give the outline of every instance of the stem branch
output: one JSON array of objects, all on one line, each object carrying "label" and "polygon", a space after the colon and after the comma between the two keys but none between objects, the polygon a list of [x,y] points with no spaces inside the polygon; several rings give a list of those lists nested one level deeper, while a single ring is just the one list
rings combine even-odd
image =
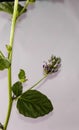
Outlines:
[{"label": "stem branch", "polygon": [[25,5],[21,11],[19,15],[20,17],[21,15],[25,10],[28,6],[29,4],[29,0],[27,0],[25,3]]},{"label": "stem branch", "polygon": [[49,75],[46,75],[42,78],[31,87],[27,90],[30,90],[32,89],[36,86],[48,76]]}]

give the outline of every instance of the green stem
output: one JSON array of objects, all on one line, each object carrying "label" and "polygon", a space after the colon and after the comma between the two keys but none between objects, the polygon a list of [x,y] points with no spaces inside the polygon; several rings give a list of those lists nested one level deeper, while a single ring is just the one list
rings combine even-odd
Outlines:
[{"label": "green stem", "polygon": [[36,86],[48,76],[49,75],[46,75],[42,78],[31,87],[27,90],[30,90],[32,89]]},{"label": "green stem", "polygon": [[[43,77],[38,81],[31,87],[26,91],[31,90],[35,87],[48,76],[48,74]],[[15,100],[19,98],[20,96],[16,97],[12,99]]]},{"label": "green stem", "polygon": [[25,5],[18,16],[22,16],[20,15],[23,14],[23,13],[28,6],[29,4],[29,0],[27,0],[25,3]]},{"label": "green stem", "polygon": [[6,119],[4,125],[4,130],[8,129],[7,128],[7,127],[9,120],[11,112],[12,104],[13,103],[12,99],[11,86],[11,66],[8,70],[8,109]]},{"label": "green stem", "polygon": [[[16,22],[17,18],[17,14],[18,4],[18,0],[15,0],[14,4],[15,2],[14,6],[14,10],[13,15],[11,28],[10,37],[10,41],[9,45],[10,45],[12,49],[13,47],[14,35]],[[9,56],[9,60],[13,61],[12,60],[12,51],[11,51]]]},{"label": "green stem", "polygon": [[[5,122],[4,123],[4,130],[8,129],[7,128],[7,127],[9,120],[12,108],[12,102],[13,104],[12,96],[12,92],[11,88],[12,84],[12,78],[11,69],[11,65],[8,69],[8,109]],[[18,1],[19,0],[15,0],[14,5],[14,10],[13,15],[11,28],[10,39],[10,43],[9,44],[12,48],[11,52],[9,52],[8,57],[11,62],[12,65],[12,52],[13,48],[14,34],[15,28],[17,15]]]}]

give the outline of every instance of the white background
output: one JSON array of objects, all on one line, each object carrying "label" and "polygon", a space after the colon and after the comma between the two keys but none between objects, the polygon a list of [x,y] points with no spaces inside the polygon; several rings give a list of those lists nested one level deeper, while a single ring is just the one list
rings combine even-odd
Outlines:
[{"label": "white background", "polygon": [[[35,88],[48,96],[52,102],[54,107],[54,111],[44,117],[38,118],[39,119],[34,119],[26,118],[21,115],[19,115],[17,110],[16,107],[16,103],[13,104],[13,107],[9,124],[8,125],[8,129],[6,130],[42,130],[40,129],[47,130],[79,130],[79,0],[56,0],[42,1],[43,0],[36,2],[34,5],[29,7],[27,13],[22,16],[19,20],[16,27],[14,46],[13,57],[13,70],[12,68],[13,83],[17,81],[17,75],[19,71],[20,68],[25,69],[27,74],[28,81],[24,86],[24,90],[25,90],[31,86],[40,79],[43,75],[42,69],[43,61],[47,61],[50,57],[53,54],[61,57],[62,61],[61,71],[56,75],[49,77],[39,85],[39,86]],[[10,33],[11,21],[10,17],[4,13],[0,12],[0,50],[2,50],[6,56],[7,55],[6,48],[5,50],[5,45],[9,43],[9,37]],[[2,123],[4,122],[7,110],[7,71],[3,71],[1,72],[0,73],[0,120]]]}]

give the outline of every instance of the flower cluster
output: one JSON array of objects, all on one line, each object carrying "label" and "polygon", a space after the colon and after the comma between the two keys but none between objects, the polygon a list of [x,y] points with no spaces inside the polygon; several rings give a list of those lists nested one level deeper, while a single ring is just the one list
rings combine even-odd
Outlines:
[{"label": "flower cluster", "polygon": [[57,72],[61,65],[61,58],[60,57],[52,56],[51,57],[49,61],[48,59],[48,64],[46,61],[45,64],[43,66],[44,74],[49,74]]}]

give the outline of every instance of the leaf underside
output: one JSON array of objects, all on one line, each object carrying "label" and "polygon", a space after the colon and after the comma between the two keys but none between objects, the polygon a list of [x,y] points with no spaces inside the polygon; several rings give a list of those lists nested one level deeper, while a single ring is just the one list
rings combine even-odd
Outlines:
[{"label": "leaf underside", "polygon": [[53,107],[50,100],[46,97],[48,96],[46,96],[40,92],[36,90],[29,90],[27,91],[21,95],[17,102],[17,108],[19,111],[19,113],[27,117],[35,118],[46,115],[47,114],[53,110]]}]

